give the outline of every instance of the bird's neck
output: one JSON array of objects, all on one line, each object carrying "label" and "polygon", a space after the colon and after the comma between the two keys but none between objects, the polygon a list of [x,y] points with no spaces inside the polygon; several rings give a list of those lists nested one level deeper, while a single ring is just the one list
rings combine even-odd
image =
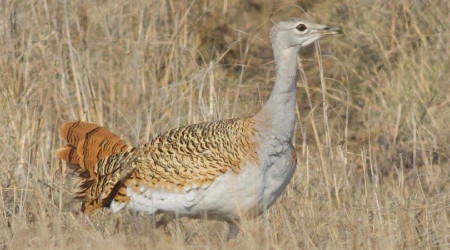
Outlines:
[{"label": "bird's neck", "polygon": [[262,122],[271,125],[269,128],[279,137],[291,142],[294,131],[295,123],[296,89],[297,73],[297,59],[299,48],[293,47],[291,48],[280,51],[275,48],[274,52],[276,67],[276,78],[274,87],[268,100],[261,110],[257,115],[257,118],[260,118]]}]

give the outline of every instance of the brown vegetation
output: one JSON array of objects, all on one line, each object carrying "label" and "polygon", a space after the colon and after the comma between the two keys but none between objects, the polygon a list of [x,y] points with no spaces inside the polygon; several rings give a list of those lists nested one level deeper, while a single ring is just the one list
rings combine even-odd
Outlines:
[{"label": "brown vegetation", "polygon": [[[285,249],[304,248],[405,249],[448,249],[450,245],[450,132],[449,128],[450,114],[450,1],[400,0],[360,1],[356,0],[322,1],[294,0],[274,1],[253,0],[197,1],[111,1],[40,1],[0,1],[0,247],[19,249],[28,248],[156,248],[167,249],[194,248]],[[185,124],[254,114],[267,98],[274,80],[274,67],[268,36],[272,21],[301,15],[314,21],[343,27],[345,34],[321,41],[321,45],[304,50],[301,55],[298,103],[298,123],[295,143],[300,164],[285,193],[264,217],[243,220],[241,232],[235,240],[225,241],[226,227],[224,223],[201,220],[182,220],[169,224],[168,230],[154,230],[154,217],[127,211],[114,214],[106,209],[89,216],[81,214],[79,204],[73,197],[72,172],[56,158],[56,149],[64,143],[58,136],[58,128],[65,121],[79,119],[102,125],[136,145],[144,143],[160,132]]]}]

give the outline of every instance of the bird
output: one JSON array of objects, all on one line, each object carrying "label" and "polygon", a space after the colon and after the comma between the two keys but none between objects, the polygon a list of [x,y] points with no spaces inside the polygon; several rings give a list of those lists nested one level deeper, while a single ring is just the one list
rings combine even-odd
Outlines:
[{"label": "bird", "polygon": [[81,211],[88,214],[104,207],[108,208],[113,212],[129,209],[151,214],[164,213],[157,226],[165,225],[175,217],[201,218],[202,216],[230,223],[230,232],[239,230],[236,223],[242,214],[251,213],[260,214],[270,208],[285,189],[292,177],[297,165],[296,151],[292,143],[296,119],[295,115],[297,79],[297,58],[301,49],[326,36],[342,33],[339,28],[314,23],[296,17],[274,24],[269,33],[275,61],[275,83],[267,101],[255,115],[251,116],[187,125],[161,133],[142,146],[134,147],[107,129],[96,124],[79,121],[67,122],[60,127],[60,136],[68,143],[57,151],[57,156],[74,169],[80,186],[75,196],[82,201]]}]

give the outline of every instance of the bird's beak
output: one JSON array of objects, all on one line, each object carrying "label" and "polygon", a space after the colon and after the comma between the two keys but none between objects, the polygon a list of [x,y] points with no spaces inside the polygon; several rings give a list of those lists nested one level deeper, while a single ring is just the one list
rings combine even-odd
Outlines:
[{"label": "bird's beak", "polygon": [[317,33],[319,33],[322,37],[325,36],[329,35],[342,34],[342,32],[340,28],[336,27],[329,27],[327,26],[317,31]]}]

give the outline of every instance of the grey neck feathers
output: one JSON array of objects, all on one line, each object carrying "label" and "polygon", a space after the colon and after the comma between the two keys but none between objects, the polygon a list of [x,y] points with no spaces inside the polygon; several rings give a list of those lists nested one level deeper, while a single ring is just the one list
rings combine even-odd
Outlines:
[{"label": "grey neck feathers", "polygon": [[274,87],[268,100],[256,117],[261,119],[262,123],[270,125],[268,128],[269,131],[264,131],[274,135],[281,140],[291,142],[294,131],[295,125],[296,88],[297,74],[297,58],[300,47],[293,47],[282,50],[276,46],[274,46],[274,54],[276,66],[276,78]]}]

